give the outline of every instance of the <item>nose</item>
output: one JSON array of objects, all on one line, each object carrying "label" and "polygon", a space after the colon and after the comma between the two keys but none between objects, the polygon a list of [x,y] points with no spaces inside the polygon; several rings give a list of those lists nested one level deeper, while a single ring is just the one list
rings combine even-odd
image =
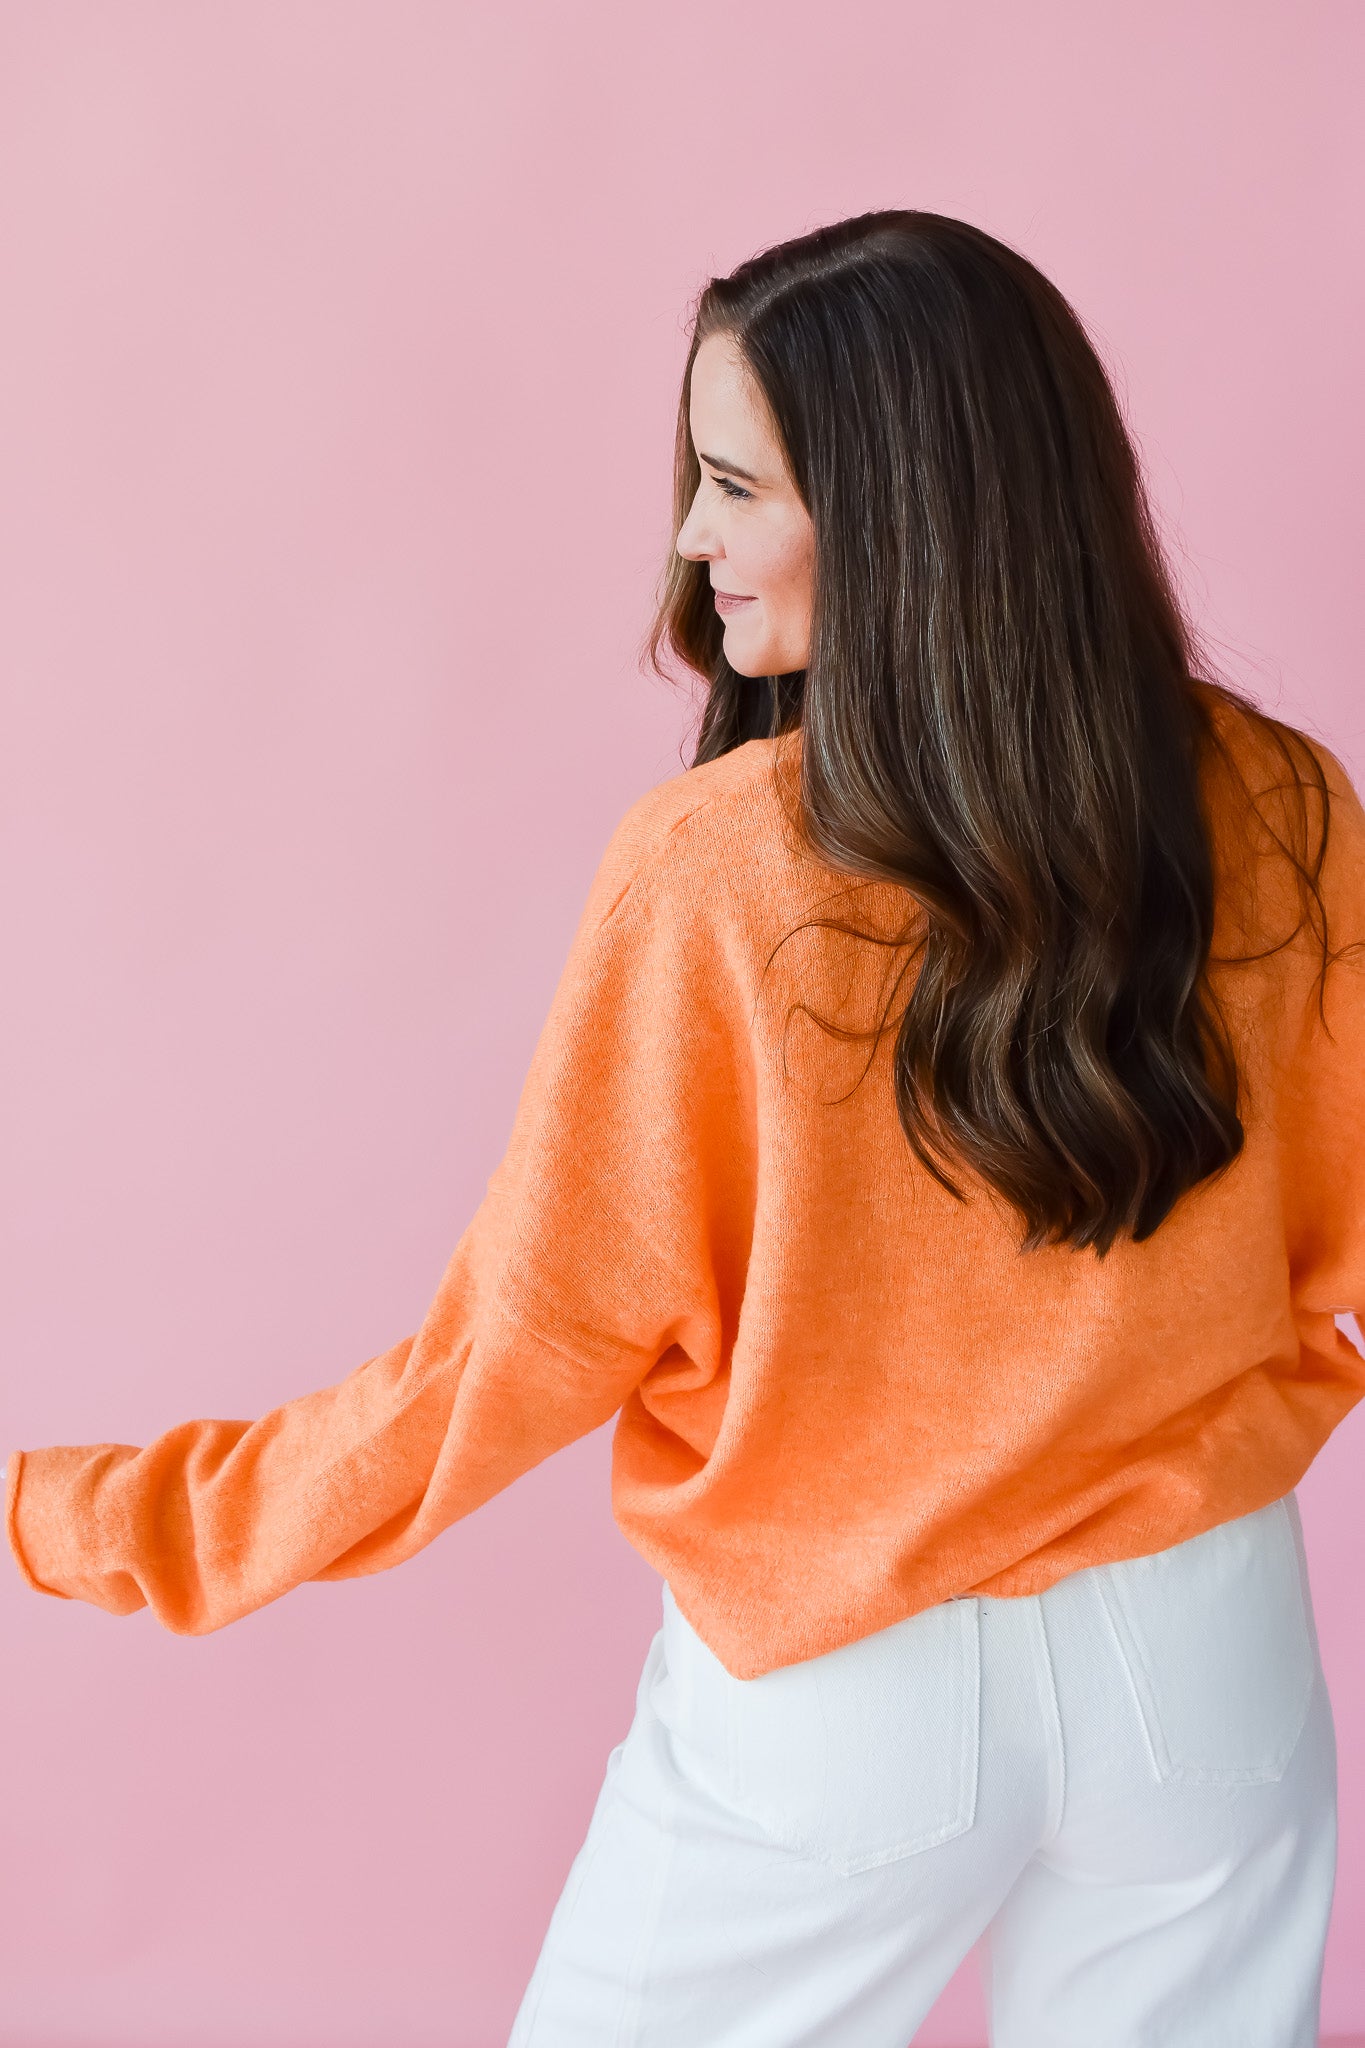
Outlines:
[{"label": "nose", "polygon": [[698,504],[696,500],[679,530],[675,544],[676,550],[683,558],[693,560],[713,560],[721,551],[712,532],[707,531],[704,519],[700,514]]}]

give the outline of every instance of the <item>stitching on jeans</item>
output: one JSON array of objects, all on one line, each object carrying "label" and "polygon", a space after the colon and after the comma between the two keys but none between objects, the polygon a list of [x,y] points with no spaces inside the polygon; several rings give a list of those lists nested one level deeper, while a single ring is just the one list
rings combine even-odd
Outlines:
[{"label": "stitching on jeans", "polygon": [[982,1662],[981,1629],[982,1611],[980,1598],[972,1598],[971,1649],[973,1681],[969,1724],[964,1733],[965,1768],[971,1771],[971,1792],[968,1827],[976,1826],[980,1788],[982,1711]]},{"label": "stitching on jeans", "polygon": [[1092,1582],[1097,1604],[1112,1643],[1125,1687],[1133,1708],[1142,1743],[1156,1781],[1165,1783],[1165,1765],[1156,1743],[1139,1682],[1140,1655],[1135,1645],[1130,1647],[1130,1634],[1125,1613],[1117,1603],[1118,1596],[1097,1574]]},{"label": "stitching on jeans", "polygon": [[1057,1767],[1056,1780],[1055,1817],[1044,1837],[1044,1843],[1051,1843],[1060,1832],[1065,1812],[1067,1788],[1067,1775],[1065,1746],[1055,1669],[1047,1626],[1042,1595],[1037,1595],[1036,1610],[1042,1639],[1052,1707],[1052,1717],[1055,1734]]},{"label": "stitching on jeans", "polygon": [[658,1818],[659,1841],[656,1853],[653,1887],[626,1976],[621,2003],[612,2037],[613,2048],[638,2048],[644,2021],[642,1990],[645,1974],[661,1923],[664,1897],[678,1838],[676,1819],[679,1802],[678,1792],[669,1783],[660,1794]]},{"label": "stitching on jeans", "polygon": [[780,1805],[774,1794],[758,1803],[743,1786],[739,1687],[757,1682],[730,1680],[726,1694],[727,1753],[733,1765],[728,1794],[738,1811],[754,1822],[770,1840],[789,1854],[847,1877],[888,1866],[957,1838],[975,1825],[979,1795],[981,1706],[980,1600],[974,1596],[952,1596],[951,1607],[957,1632],[953,1640],[955,1671],[962,1681],[962,1700],[953,1784],[953,1813],[937,1827],[903,1837],[879,1850],[851,1849],[845,1854],[829,1843],[829,1776],[833,1751],[826,1705],[820,1682],[821,1658],[808,1660],[814,1700],[821,1731],[822,1785],[813,1816],[802,1829],[793,1825],[789,1806]]},{"label": "stitching on jeans", "polygon": [[[1286,1753],[1269,1764],[1224,1766],[1185,1762],[1172,1750],[1167,1718],[1130,1584],[1138,1575],[1147,1580],[1156,1561],[1170,1553],[1163,1552],[1119,1561],[1118,1565],[1096,1568],[1095,1590],[1135,1706],[1143,1739],[1157,1782],[1170,1785],[1192,1784],[1232,1788],[1278,1782],[1287,1769],[1310,1711],[1315,1675],[1311,1670],[1300,1714]],[[1278,1508],[1290,1542],[1294,1541],[1287,1496],[1224,1524],[1216,1524],[1170,1549],[1215,1539],[1236,1523]],[[1302,1621],[1312,1662],[1313,1631],[1311,1597],[1306,1597],[1301,1559],[1295,1557]]]}]

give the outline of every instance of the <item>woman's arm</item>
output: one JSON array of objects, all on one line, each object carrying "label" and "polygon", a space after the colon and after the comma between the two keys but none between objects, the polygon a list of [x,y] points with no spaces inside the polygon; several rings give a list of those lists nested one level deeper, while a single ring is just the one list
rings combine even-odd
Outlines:
[{"label": "woman's arm", "polygon": [[458,1247],[420,1331],[364,1364],[338,1384],[290,1401],[255,1421],[202,1420],[180,1423],[143,1448],[114,1443],[13,1452],[8,1464],[7,1508],[10,1545],[30,1586],[124,1614],[149,1604],[162,1624],[176,1632],[207,1633],[259,1607],[307,1579],[354,1576],[398,1564],[542,1459],[607,1420],[652,1360],[622,1352],[611,1367],[576,1361],[480,1298],[480,1261],[488,1259],[482,1209]]},{"label": "woman's arm", "polygon": [[302,1581],[375,1572],[401,1562],[542,1459],[608,1420],[666,1350],[676,1347],[714,1373],[733,1334],[747,1250],[752,1176],[741,1164],[750,1117],[749,1048],[722,947],[707,931],[705,906],[716,895],[677,871],[680,837],[664,785],[627,814],[601,863],[519,1101],[509,1145],[417,1331],[327,1388],[293,1399],[257,1420],[196,1420],[175,1425],[144,1447],[113,1443],[14,1452],[7,1468],[7,1532],[29,1585],[125,1614],[147,1604],[170,1630],[205,1634],[272,1600]]}]

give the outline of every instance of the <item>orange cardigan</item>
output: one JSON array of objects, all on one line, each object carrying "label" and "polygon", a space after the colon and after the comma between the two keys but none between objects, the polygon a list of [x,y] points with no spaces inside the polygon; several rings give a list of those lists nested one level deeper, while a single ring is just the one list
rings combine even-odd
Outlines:
[{"label": "orange cardigan", "polygon": [[[744,1678],[826,1651],[955,1594],[1032,1595],[1077,1568],[1157,1550],[1286,1494],[1365,1389],[1365,1361],[1333,1317],[1365,1308],[1365,958],[1330,969],[1324,1030],[1313,999],[1317,956],[1307,934],[1256,967],[1213,970],[1248,1087],[1245,1151],[1221,1179],[1190,1191],[1147,1243],[1122,1239],[1104,1259],[1058,1246],[1021,1254],[1019,1218],[981,1182],[960,1205],[913,1160],[894,1113],[888,1032],[859,1086],[869,1047],[835,1042],[788,1006],[799,998],[847,1024],[873,1020],[892,954],[827,933],[802,931],[760,975],[774,944],[814,909],[836,910],[892,932],[913,904],[904,890],[838,876],[801,847],[787,818],[801,735],[751,743],[663,783],[632,806],[607,845],[521,1094],[507,1150],[455,1249],[419,1330],[334,1383],[253,1420],[188,1420],[141,1447],[112,1443],[13,1452],[6,1471],[8,1540],[33,1588],[126,1614],[147,1604],[171,1631],[211,1632],[309,1580],[340,1579],[395,1566],[556,1450],[617,1416],[611,1463],[614,1517],[730,1672]],[[1295,921],[1290,879],[1217,776],[1207,782],[1219,869],[1217,951],[1244,943],[1250,905],[1278,936]],[[1333,945],[1365,938],[1365,811],[1340,762],[1316,741],[1335,799],[1324,880]],[[1245,719],[1215,712],[1263,785],[1268,762]]]}]

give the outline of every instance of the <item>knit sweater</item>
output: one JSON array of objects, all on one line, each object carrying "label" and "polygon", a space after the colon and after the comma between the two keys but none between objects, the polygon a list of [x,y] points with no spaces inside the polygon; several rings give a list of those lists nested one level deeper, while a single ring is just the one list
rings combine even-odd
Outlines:
[{"label": "knit sweater", "polygon": [[[895,1114],[890,1030],[877,1045],[831,1036],[794,1003],[851,1027],[875,1022],[904,954],[801,923],[830,911],[889,936],[906,931],[909,892],[824,867],[793,828],[800,734],[751,742],[664,782],[630,807],[602,857],[520,1095],[508,1145],[416,1331],[339,1379],[252,1420],[187,1420],[142,1447],[113,1442],[12,1452],[6,1473],[8,1541],[31,1587],[124,1614],[147,1605],[168,1630],[206,1634],[313,1580],[341,1579],[394,1567],[548,1456],[615,1417],[611,1494],[618,1527],[672,1588],[680,1609],[732,1674],[743,1679],[824,1652],[955,1595],[1034,1595],[1076,1569],[1158,1550],[1285,1495],[1365,1389],[1365,1360],[1334,1319],[1365,1307],[1365,947],[1331,968],[1317,1011],[1318,951],[1309,929],[1255,965],[1210,970],[1242,1070],[1245,1147],[1226,1172],[1189,1190],[1149,1240],[1120,1239],[1103,1258],[1062,1245],[1021,1252],[1021,1217],[963,1167],[961,1203],[914,1159]],[[1220,772],[1204,771],[1219,885],[1215,954],[1289,932],[1298,914],[1291,872]],[[1340,761],[1315,740],[1334,799],[1323,883],[1333,947],[1365,939],[1365,810]],[[1275,780],[1274,759],[1241,713],[1216,711],[1256,787]]]}]

